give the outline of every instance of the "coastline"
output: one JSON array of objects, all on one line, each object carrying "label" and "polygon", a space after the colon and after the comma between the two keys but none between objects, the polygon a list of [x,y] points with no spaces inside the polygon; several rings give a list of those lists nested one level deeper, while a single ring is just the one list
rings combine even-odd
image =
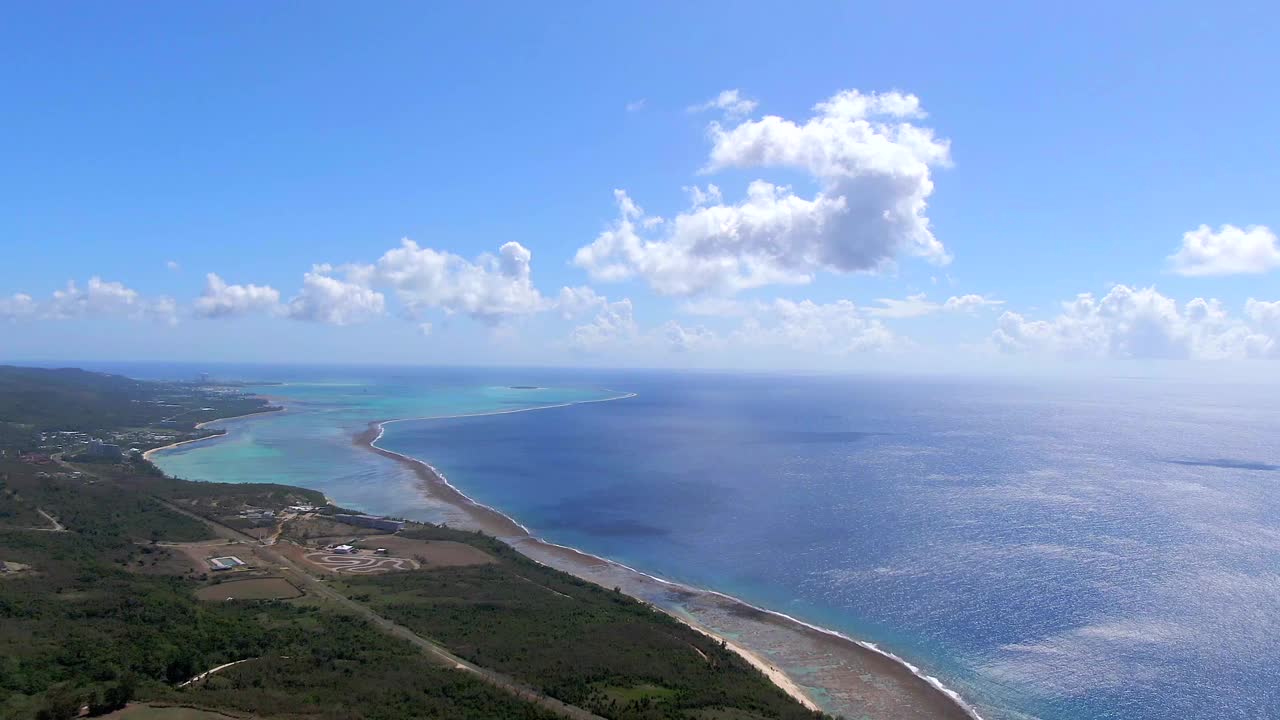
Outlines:
[{"label": "coastline", "polygon": [[[215,423],[231,420],[283,412],[287,409],[283,405],[273,408],[240,415],[217,418],[196,424],[193,429],[199,430]],[[150,461],[153,454],[180,446],[225,436],[226,432],[196,438],[193,438],[150,449],[141,454],[144,460]]]},{"label": "coastline", "polygon": [[[371,422],[366,430],[353,437],[354,444],[407,466],[422,483],[430,496],[460,513],[468,526],[499,538],[534,560],[606,587],[614,586],[633,597],[661,609],[687,625],[722,642],[773,681],[781,689],[809,709],[824,709],[812,696],[815,690],[826,699],[827,711],[856,717],[864,714],[889,720],[982,720],[959,695],[908,662],[876,646],[715,591],[691,587],[656,577],[605,558],[539,538],[515,519],[464,494],[430,463],[377,446],[388,423],[501,414],[564,407],[575,403],[557,405],[442,417],[404,418]],[[806,686],[767,660],[761,647],[788,650],[798,666],[817,667]],[[586,402],[601,402],[635,396],[631,394]]]}]

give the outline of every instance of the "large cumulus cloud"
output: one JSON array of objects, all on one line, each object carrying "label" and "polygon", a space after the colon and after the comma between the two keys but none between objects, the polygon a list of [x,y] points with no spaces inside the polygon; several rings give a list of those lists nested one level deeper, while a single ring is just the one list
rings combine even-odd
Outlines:
[{"label": "large cumulus cloud", "polygon": [[946,249],[933,233],[925,210],[933,188],[931,168],[949,163],[949,143],[936,138],[933,131],[908,122],[925,116],[916,97],[899,93],[867,94],[848,89],[815,106],[813,116],[801,124],[775,115],[725,126],[715,121],[708,130],[712,145],[705,171],[774,168],[807,173],[821,189],[810,197],[760,178],[750,184],[742,201],[724,203],[718,190],[695,193],[694,206],[668,221],[647,215],[625,191],[614,191],[620,211],[617,221],[588,245],[579,249],[573,261],[600,281],[640,277],[662,294],[690,295],[706,291],[726,293],[776,283],[806,283],[818,272],[879,271],[904,253],[946,263]]},{"label": "large cumulus cloud", "polygon": [[1174,273],[1189,276],[1202,276],[1264,273],[1280,267],[1280,242],[1274,232],[1265,226],[1251,226],[1243,228],[1228,224],[1220,227],[1216,232],[1206,224],[1184,234],[1182,245],[1177,252],[1167,258]]},{"label": "large cumulus cloud", "polygon": [[375,264],[351,267],[350,274],[355,280],[367,286],[380,286],[392,289],[410,315],[420,316],[430,309],[440,309],[447,313],[462,313],[484,322],[495,323],[509,318],[538,312],[547,308],[547,301],[533,284],[531,276],[531,252],[517,241],[502,244],[497,254],[483,254],[473,261],[451,253],[421,246],[413,240],[404,239],[399,247],[388,250]]}]

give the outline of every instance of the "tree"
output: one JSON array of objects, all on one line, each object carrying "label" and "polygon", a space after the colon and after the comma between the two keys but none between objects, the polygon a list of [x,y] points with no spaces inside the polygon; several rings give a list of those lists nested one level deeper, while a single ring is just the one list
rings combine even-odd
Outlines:
[{"label": "tree", "polygon": [[178,683],[186,680],[197,674],[199,665],[196,658],[191,653],[183,653],[173,658],[168,664],[165,672],[167,680],[171,683]]},{"label": "tree", "polygon": [[108,713],[123,708],[133,698],[136,688],[136,679],[132,672],[125,672],[111,685],[102,691],[99,700],[100,711],[95,713],[95,706],[91,703],[90,710],[91,715]]},{"label": "tree", "polygon": [[77,716],[80,710],[80,699],[77,693],[67,687],[58,687],[47,691],[44,702],[36,714],[36,720],[69,720]]}]

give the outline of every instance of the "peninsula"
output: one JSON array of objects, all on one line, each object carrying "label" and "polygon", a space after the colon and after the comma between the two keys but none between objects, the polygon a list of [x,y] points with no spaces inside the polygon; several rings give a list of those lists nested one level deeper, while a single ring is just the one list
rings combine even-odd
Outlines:
[{"label": "peninsula", "polygon": [[[235,391],[142,382],[96,373],[0,367],[0,657],[0,718],[60,720],[86,714],[120,718],[323,718],[335,707],[351,707],[352,717],[551,718],[638,720],[665,718],[816,718],[824,716],[784,692],[731,648],[628,596],[538,563],[488,534],[369,516],[333,506],[317,491],[280,485],[189,482],[163,475],[142,454],[151,447],[216,433],[196,427],[210,419],[272,409],[266,402]],[[103,451],[104,441],[134,435],[140,442],[124,452]]]}]

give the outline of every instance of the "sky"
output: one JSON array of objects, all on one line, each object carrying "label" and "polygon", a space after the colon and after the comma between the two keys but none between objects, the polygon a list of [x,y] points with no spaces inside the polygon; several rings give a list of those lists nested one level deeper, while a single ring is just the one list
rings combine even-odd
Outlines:
[{"label": "sky", "polygon": [[1278,8],[1264,3],[954,4],[756,3],[316,4],[25,3],[8,5],[0,39],[0,361],[146,360],[873,370],[1103,369],[1272,374],[1280,353],[1280,188]]}]

